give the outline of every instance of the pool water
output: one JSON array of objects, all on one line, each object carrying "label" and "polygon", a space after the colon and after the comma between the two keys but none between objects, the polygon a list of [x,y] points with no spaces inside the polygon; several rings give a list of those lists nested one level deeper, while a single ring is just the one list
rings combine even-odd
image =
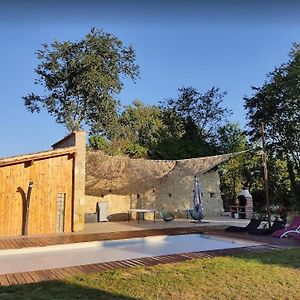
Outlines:
[{"label": "pool water", "polygon": [[58,268],[97,263],[106,262],[163,255],[181,253],[204,251],[216,249],[223,249],[244,247],[257,245],[257,243],[231,240],[212,236],[207,236],[199,234],[186,234],[188,235],[158,236],[118,240],[88,242],[42,247],[27,248],[12,250],[0,250],[0,274],[6,274],[18,272],[25,272],[38,270]]}]

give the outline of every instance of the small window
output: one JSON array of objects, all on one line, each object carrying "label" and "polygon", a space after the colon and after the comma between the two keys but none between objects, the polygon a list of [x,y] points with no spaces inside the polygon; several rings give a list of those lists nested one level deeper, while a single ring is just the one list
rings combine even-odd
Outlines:
[{"label": "small window", "polygon": [[172,196],[170,192],[169,195],[170,198]]},{"label": "small window", "polygon": [[209,193],[210,197],[210,198],[214,198],[216,194],[211,192]]},{"label": "small window", "polygon": [[64,231],[64,227],[65,211],[66,193],[58,193],[57,195],[57,199],[56,216],[56,233],[63,233]]}]

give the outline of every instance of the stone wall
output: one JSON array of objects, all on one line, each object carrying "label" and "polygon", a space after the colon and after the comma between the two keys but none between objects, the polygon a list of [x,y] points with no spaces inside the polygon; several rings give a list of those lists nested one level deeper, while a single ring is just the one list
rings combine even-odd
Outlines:
[{"label": "stone wall", "polygon": [[[95,196],[86,196],[84,208],[86,213],[91,213],[96,211],[96,202],[108,202],[108,215],[115,215],[125,213],[131,208],[154,208],[158,210],[166,209],[175,213],[177,217],[186,217],[185,209],[192,208],[193,191],[194,181],[194,176],[187,176],[183,177],[173,176],[168,176],[162,181],[160,185],[152,189],[146,191],[142,193],[126,195],[119,195],[111,194]],[[206,218],[220,216],[222,211],[223,205],[220,193],[219,184],[219,177],[217,172],[212,170],[204,174],[198,175],[203,195],[203,202],[204,214]],[[152,214],[146,214],[145,219],[152,219]],[[133,218],[137,217],[134,214]]]},{"label": "stone wall", "polygon": [[131,206],[131,196],[129,195],[123,195],[125,196],[118,195],[108,194],[110,195],[100,196],[86,196],[85,199],[85,203],[84,210],[85,208],[85,213],[92,213],[96,212],[96,206],[97,202],[106,202],[108,205],[108,216],[114,216],[114,215],[123,213],[124,214],[128,212],[128,210]]},{"label": "stone wall", "polygon": [[86,194],[92,196],[101,196],[105,198],[109,195],[113,195],[114,199],[118,199],[118,195],[124,197],[126,194],[131,200],[129,208],[155,208],[158,210],[166,209],[174,212],[181,211],[184,217],[184,209],[192,207],[194,176],[197,175],[203,190],[203,202],[204,212],[206,217],[215,217],[221,215],[223,207],[223,202],[221,198],[219,186],[219,176],[217,172],[217,166],[239,153],[234,153],[207,157],[203,157],[179,160],[161,160],[131,159],[125,156],[108,156],[99,151],[87,151],[86,164]]},{"label": "stone wall", "polygon": [[[185,209],[192,208],[193,204],[192,200],[193,198],[194,176],[187,176],[181,177],[173,176],[169,176],[163,180],[161,184],[157,187],[144,193],[137,195],[136,208],[155,208],[162,211],[164,209],[179,213],[178,215],[185,216]],[[219,184],[219,177],[217,171],[211,171],[204,174],[198,175],[198,178],[200,183],[203,196],[203,205],[205,217],[215,217],[221,215],[223,204],[220,193]]]}]

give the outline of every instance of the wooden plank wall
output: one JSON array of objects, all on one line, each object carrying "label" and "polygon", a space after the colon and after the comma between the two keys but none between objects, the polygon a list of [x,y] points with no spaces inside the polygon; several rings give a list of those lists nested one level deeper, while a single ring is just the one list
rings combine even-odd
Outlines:
[{"label": "wooden plank wall", "polygon": [[22,235],[22,225],[24,210],[24,197],[26,197],[29,181],[33,181],[28,226],[28,235],[56,233],[56,202],[58,193],[66,193],[65,220],[65,232],[71,232],[73,191],[73,167],[74,159],[66,155],[55,157],[39,160],[35,160],[33,164],[27,163],[21,163],[0,167],[0,236]]}]

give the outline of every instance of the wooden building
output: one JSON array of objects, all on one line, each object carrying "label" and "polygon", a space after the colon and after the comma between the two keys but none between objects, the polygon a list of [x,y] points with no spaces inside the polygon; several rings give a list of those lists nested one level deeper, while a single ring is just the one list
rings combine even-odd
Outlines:
[{"label": "wooden building", "polygon": [[[26,231],[26,214],[27,216],[27,230],[28,234],[39,234],[61,232],[69,232],[72,230],[73,190],[73,172],[75,148],[69,148],[55,150],[28,155],[13,157],[0,160],[0,236],[16,235],[20,235]],[[30,195],[30,203],[27,209],[27,204],[28,192]]]},{"label": "wooden building", "polygon": [[[76,226],[74,220],[82,220],[81,216],[76,211],[78,201],[78,195],[84,194],[84,189],[80,190],[82,185],[78,184],[78,178],[80,178],[80,171],[77,171],[80,157],[76,155],[80,149],[76,143],[81,138],[84,150],[85,151],[85,132],[75,132],[53,145],[54,150],[0,159],[0,236],[31,235],[47,234],[69,232],[73,231]],[[79,175],[75,179],[75,173]]]}]

